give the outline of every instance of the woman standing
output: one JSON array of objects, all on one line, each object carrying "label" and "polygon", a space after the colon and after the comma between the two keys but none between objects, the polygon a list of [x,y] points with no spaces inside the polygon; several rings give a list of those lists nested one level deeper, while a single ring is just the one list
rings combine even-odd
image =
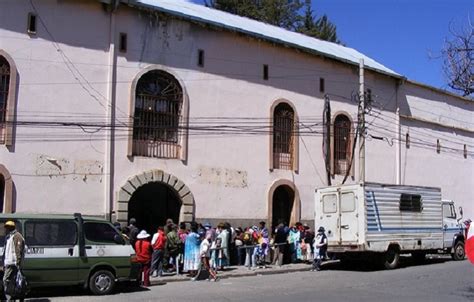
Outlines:
[{"label": "woman standing", "polygon": [[143,230],[137,235],[135,243],[135,248],[137,260],[141,265],[141,272],[140,270],[141,279],[143,282],[143,286],[146,287],[150,286],[150,270],[152,254],[152,246],[149,240],[150,235],[144,230]]},{"label": "woman standing", "polygon": [[190,232],[186,237],[185,245],[184,260],[184,270],[189,272],[193,278],[196,274],[200,264],[200,237],[198,234],[198,226],[194,221],[191,225]]}]

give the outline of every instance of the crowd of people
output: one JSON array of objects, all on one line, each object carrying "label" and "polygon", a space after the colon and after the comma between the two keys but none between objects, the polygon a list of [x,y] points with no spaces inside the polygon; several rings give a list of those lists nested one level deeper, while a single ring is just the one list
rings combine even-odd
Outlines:
[{"label": "crowd of people", "polygon": [[286,263],[294,263],[301,262],[312,263],[312,270],[320,270],[321,262],[326,257],[327,239],[324,228],[320,226],[316,233],[307,225],[299,222],[291,226],[281,223],[275,227],[268,229],[264,220],[255,225],[244,229],[240,227],[233,228],[228,222],[219,223],[215,228],[209,223],[200,224],[195,222],[175,224],[171,219],[167,220],[165,225],[158,227],[154,234],[150,234],[145,230],[139,230],[136,226],[136,220],[131,218],[128,226],[121,230],[129,239],[136,252],[138,262],[142,263],[143,286],[150,286],[150,277],[160,277],[165,272],[187,272],[192,280],[198,280],[201,272],[206,272],[210,281],[218,280],[217,271],[224,270],[231,265],[244,265],[250,268],[254,268],[271,264],[280,266]]}]

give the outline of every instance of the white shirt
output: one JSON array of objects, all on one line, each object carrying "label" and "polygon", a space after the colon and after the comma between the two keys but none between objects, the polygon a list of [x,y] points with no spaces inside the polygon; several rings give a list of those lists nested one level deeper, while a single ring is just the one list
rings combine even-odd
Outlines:
[{"label": "white shirt", "polygon": [[201,256],[210,257],[210,244],[208,240],[207,239],[203,239],[201,242],[200,247],[200,254]]},{"label": "white shirt", "polygon": [[159,234],[158,232],[154,234],[152,238],[151,244],[154,245],[158,239],[159,238]]},{"label": "white shirt", "polygon": [[11,265],[13,266],[17,264],[17,258],[13,241],[13,234],[9,234],[11,235],[8,235],[5,246],[5,251],[4,255],[5,255],[4,261],[4,265],[7,266],[7,265]]}]

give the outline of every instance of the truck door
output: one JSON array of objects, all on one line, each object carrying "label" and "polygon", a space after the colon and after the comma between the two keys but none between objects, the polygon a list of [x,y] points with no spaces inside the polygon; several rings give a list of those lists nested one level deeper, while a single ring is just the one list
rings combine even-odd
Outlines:
[{"label": "truck door", "polygon": [[450,202],[443,202],[443,230],[444,244],[444,248],[451,248],[453,244],[453,240],[455,235],[460,232],[460,229],[457,222],[456,218],[456,214],[454,204]]},{"label": "truck door", "polygon": [[315,225],[316,230],[319,226],[323,226],[326,230],[328,238],[329,245],[340,244],[340,234],[341,236],[339,225],[339,214],[338,210],[339,206],[339,198],[338,193],[333,191],[334,192],[326,193],[322,192],[321,195],[320,202],[319,225]]},{"label": "truck door", "polygon": [[357,204],[358,200],[354,191],[350,190],[346,191],[342,189],[339,193],[339,207],[340,225],[339,223],[340,231],[340,240],[342,244],[350,244],[357,243],[359,234],[358,225],[358,206]]}]

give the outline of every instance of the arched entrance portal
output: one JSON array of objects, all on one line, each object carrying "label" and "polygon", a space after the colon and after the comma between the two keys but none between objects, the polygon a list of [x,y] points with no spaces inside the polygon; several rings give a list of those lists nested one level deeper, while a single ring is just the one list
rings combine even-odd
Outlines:
[{"label": "arched entrance portal", "polygon": [[164,224],[167,218],[172,218],[176,223],[181,222],[189,222],[194,221],[195,214],[195,203],[193,194],[187,186],[179,179],[172,175],[159,170],[152,170],[128,179],[118,192],[117,201],[115,208],[115,215],[114,219],[124,225],[128,224],[129,218],[135,218],[139,227],[145,228],[150,232],[155,232],[157,226]]},{"label": "arched entrance portal", "polygon": [[152,182],[141,186],[133,193],[128,204],[128,219],[134,217],[137,221],[137,227],[140,229],[145,229],[150,233],[154,233],[158,227],[165,225],[166,219],[171,218],[176,224],[179,220],[179,217],[181,205],[181,201],[176,192],[167,185],[157,182]]},{"label": "arched entrance portal", "polygon": [[272,226],[276,226],[280,223],[284,223],[286,225],[290,224],[291,217],[291,213],[293,209],[294,197],[294,191],[289,187],[285,185],[280,185],[275,191],[273,195],[273,201]]},{"label": "arched entrance portal", "polygon": [[292,181],[284,179],[280,179],[275,181],[270,187],[268,191],[268,215],[267,224],[273,227],[277,226],[280,222],[286,223],[288,225],[292,225],[300,220],[300,204],[301,204],[298,190]]}]

